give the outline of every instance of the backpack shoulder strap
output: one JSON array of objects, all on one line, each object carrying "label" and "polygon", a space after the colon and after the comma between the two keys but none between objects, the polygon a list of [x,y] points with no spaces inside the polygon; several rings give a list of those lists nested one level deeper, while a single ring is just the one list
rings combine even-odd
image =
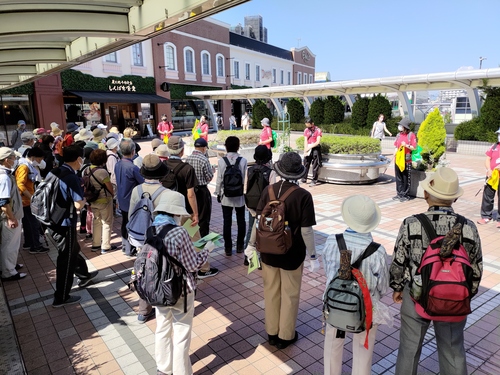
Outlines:
[{"label": "backpack shoulder strap", "polygon": [[138,187],[138,191],[139,199],[141,199],[143,194],[143,189],[142,184],[140,184],[136,187]]},{"label": "backpack shoulder strap", "polygon": [[243,157],[238,157],[236,160],[235,164],[233,165],[235,166],[239,166],[240,161],[242,158]]},{"label": "backpack shoulder strap", "polygon": [[223,159],[225,162],[227,167],[231,167],[232,166],[227,157],[223,157]]},{"label": "backpack shoulder strap", "polygon": [[338,245],[339,251],[343,250],[347,250],[347,248],[344,237],[342,233],[335,235]]},{"label": "backpack shoulder strap", "polygon": [[152,202],[153,201],[165,190],[167,189],[162,186],[160,186],[153,194],[151,197]]},{"label": "backpack shoulder strap", "polygon": [[174,177],[177,177],[177,175],[180,171],[187,163],[185,163],[181,161],[181,163],[180,163],[176,166],[174,168],[172,171],[173,171]]},{"label": "backpack shoulder strap", "polygon": [[[297,185],[292,185],[285,193],[278,198],[281,201],[285,201],[292,192],[299,188],[298,187]],[[274,191],[273,192],[274,194]]]},{"label": "backpack shoulder strap", "polygon": [[430,220],[426,214],[422,213],[414,215],[414,216],[421,224],[429,239],[431,241],[438,236]]},{"label": "backpack shoulder strap", "polygon": [[359,269],[363,260],[367,258],[377,251],[380,246],[380,244],[372,241],[367,247],[363,253],[358,259],[352,266],[354,268]]}]

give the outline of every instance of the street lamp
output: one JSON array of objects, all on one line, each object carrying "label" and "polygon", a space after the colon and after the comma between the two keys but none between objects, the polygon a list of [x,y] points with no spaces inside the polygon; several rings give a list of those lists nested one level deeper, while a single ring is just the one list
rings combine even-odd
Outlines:
[{"label": "street lamp", "polygon": [[482,61],[488,59],[485,57],[481,57],[479,58],[480,62],[480,66],[479,69],[483,68],[482,67]]}]

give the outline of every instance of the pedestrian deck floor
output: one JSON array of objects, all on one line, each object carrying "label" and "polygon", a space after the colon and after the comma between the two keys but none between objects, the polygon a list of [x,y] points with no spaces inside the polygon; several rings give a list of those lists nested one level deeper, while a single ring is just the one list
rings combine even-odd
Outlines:
[{"label": "pedestrian deck floor", "polygon": [[[99,276],[86,288],[79,290],[75,283],[73,294],[82,296],[81,303],[57,309],[52,308],[57,252],[52,245],[49,254],[33,255],[21,249],[19,253],[19,263],[24,263],[28,276],[20,281],[3,283],[0,297],[6,303],[0,303],[0,374],[127,374],[136,375],[155,374],[154,345],[155,318],[142,325],[137,323],[138,296],[126,287],[134,263],[119,250],[103,255],[90,252],[91,241],[79,234],[79,241],[90,270],[99,269]],[[322,296],[326,281],[323,269],[313,275],[305,267],[297,327],[299,338],[296,344],[280,351],[269,345],[264,327],[264,306],[262,282],[259,270],[249,274],[243,264],[243,254],[225,255],[222,247],[210,255],[211,265],[221,270],[217,276],[205,279],[200,283],[197,293],[190,355],[195,374],[323,374]],[[483,247],[484,273],[479,294],[473,301],[473,312],[468,318],[465,335],[468,370],[471,374],[500,374],[500,253],[499,248],[500,230],[491,223],[479,228]],[[402,203],[391,200],[395,193],[394,173],[392,165],[375,185],[355,186],[323,184],[311,188],[304,185],[313,195],[316,213],[315,239],[319,255],[327,237],[346,228],[342,220],[339,207],[343,199],[354,194],[367,194],[378,203],[382,211],[382,221],[373,234],[374,240],[385,245],[389,261],[400,224],[406,216],[427,210],[424,199],[416,199]],[[456,211],[474,220],[478,220],[482,193],[477,194],[484,182],[484,157],[467,156],[451,153],[446,157],[458,174],[465,193],[454,205]],[[391,293],[383,297],[394,316],[394,327],[380,325],[374,350],[372,374],[393,374],[399,344],[400,306],[392,302]],[[439,372],[434,334],[431,327],[425,339],[418,374],[435,374]],[[212,231],[222,233],[221,207],[213,196]],[[343,371],[349,374],[353,358],[347,337],[343,361]],[[120,244],[120,218],[115,218],[112,244]],[[143,155],[150,151],[149,141],[142,141]],[[213,192],[215,180],[210,186]]]}]

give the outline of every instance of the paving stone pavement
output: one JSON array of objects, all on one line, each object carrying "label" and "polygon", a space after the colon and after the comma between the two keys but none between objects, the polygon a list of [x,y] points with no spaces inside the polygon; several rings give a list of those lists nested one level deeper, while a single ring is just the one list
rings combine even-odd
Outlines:
[{"label": "paving stone pavement", "polygon": [[[21,249],[19,259],[28,275],[25,279],[3,284],[0,296],[9,307],[0,310],[0,374],[23,374],[22,364],[27,374],[155,374],[154,345],[155,319],[142,325],[137,323],[138,297],[125,286],[134,262],[119,250],[102,255],[90,251],[91,241],[79,234],[79,241],[90,268],[100,270],[97,279],[85,289],[78,289],[75,282],[73,294],[82,296],[82,303],[57,309],[51,307],[55,279],[56,250],[52,245],[49,254],[32,255]],[[264,325],[264,307],[262,281],[259,270],[248,275],[243,263],[243,254],[224,255],[224,249],[215,249],[210,258],[211,265],[220,269],[218,276],[202,280],[197,291],[191,348],[191,358],[195,374],[323,374],[323,336],[321,332],[321,298],[326,282],[323,269],[312,274],[305,267],[297,327],[300,341],[281,351],[268,345]],[[479,295],[473,300],[473,312],[468,318],[465,335],[469,374],[500,374],[500,253],[498,246],[500,232],[493,223],[479,227],[483,247],[484,273]],[[382,221],[373,233],[374,239],[384,245],[390,258],[400,223],[406,216],[426,210],[425,200],[416,199],[403,203],[392,201],[395,191],[393,166],[390,166],[376,184],[355,186],[323,184],[310,188],[304,185],[313,195],[316,213],[315,239],[319,254],[327,236],[345,230],[339,210],[342,200],[353,194],[367,194],[381,206]],[[454,205],[456,211],[474,220],[479,219],[481,193],[477,194],[484,182],[484,158],[450,153],[446,156],[451,166],[457,170],[465,193]],[[388,293],[384,298],[394,316],[394,327],[379,326],[374,352],[372,374],[393,374],[399,341],[399,308]],[[425,339],[418,374],[438,374],[438,366],[434,332],[430,329]],[[211,231],[222,233],[222,218],[220,206],[212,196],[213,210]],[[353,361],[348,336],[343,361],[343,372],[349,374]],[[112,244],[120,245],[120,218],[115,218]],[[141,140],[142,156],[150,151],[149,140]],[[22,362],[16,354],[16,339],[22,355]],[[391,154],[392,150],[384,148],[384,153]]]}]

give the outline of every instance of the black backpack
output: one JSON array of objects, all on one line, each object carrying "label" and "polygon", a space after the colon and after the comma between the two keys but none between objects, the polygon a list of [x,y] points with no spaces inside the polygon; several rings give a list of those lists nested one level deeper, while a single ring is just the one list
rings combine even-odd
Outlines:
[{"label": "black backpack", "polygon": [[257,164],[249,167],[248,171],[247,190],[245,196],[245,202],[247,207],[255,210],[259,202],[261,195],[264,190],[269,184],[269,180],[272,169],[264,165],[259,165]]},{"label": "black backpack", "polygon": [[177,165],[173,168],[173,169],[168,166],[168,164],[166,164],[168,168],[168,172],[166,176],[163,177],[160,181],[164,187],[173,191],[178,191],[178,184],[177,175],[186,164],[187,163],[181,162]]},{"label": "black backpack", "polygon": [[[61,191],[60,190],[60,180],[73,172],[67,168],[63,168],[59,167],[52,170],[46,177],[37,187],[31,199],[30,206],[32,213],[39,222],[47,226],[59,226],[66,217],[71,219],[74,212],[74,206],[72,200],[65,200]],[[70,195],[68,190],[68,196]]]},{"label": "black backpack", "polygon": [[169,224],[164,226],[160,232],[156,234],[156,226],[149,227],[146,234],[146,241],[137,256],[134,265],[135,280],[133,281],[135,289],[141,298],[154,306],[174,306],[184,292],[184,311],[187,312],[187,302],[186,271],[182,264],[176,259],[168,254],[164,245],[164,239],[170,230],[177,226]]},{"label": "black backpack", "polygon": [[[95,202],[99,198],[100,192],[104,189],[107,196],[108,190],[104,184],[95,177],[94,172],[98,169],[106,169],[103,167],[98,167],[93,169],[89,166],[83,171],[82,175],[84,190],[84,196],[89,203]],[[92,180],[96,181],[100,186],[98,190],[92,182]]]},{"label": "black backpack", "polygon": [[223,180],[224,196],[229,197],[238,197],[243,195],[243,176],[239,166],[240,161],[243,157],[238,157],[234,165],[230,163],[229,159],[226,157],[222,157],[226,164],[226,168],[224,173]]}]

